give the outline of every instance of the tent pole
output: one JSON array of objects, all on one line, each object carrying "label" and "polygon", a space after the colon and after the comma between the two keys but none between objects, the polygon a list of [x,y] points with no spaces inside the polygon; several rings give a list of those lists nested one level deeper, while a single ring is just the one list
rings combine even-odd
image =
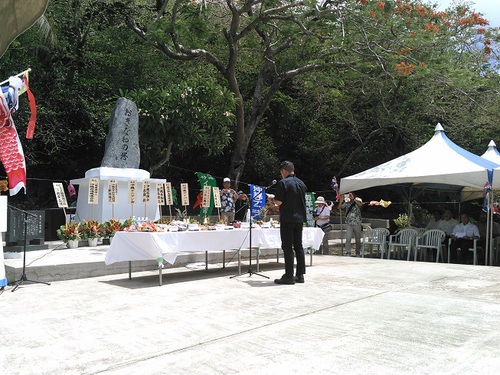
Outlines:
[{"label": "tent pole", "polygon": [[339,211],[340,211],[340,229],[341,247],[341,256],[343,256],[344,246],[344,240],[343,242],[344,235],[344,231],[342,222],[342,215],[343,211],[342,206]]},{"label": "tent pole", "polygon": [[487,198],[487,202],[486,221],[486,226],[485,239],[484,237],[485,243],[485,265],[488,266],[489,264],[489,250],[490,252],[489,245],[490,225],[490,199],[488,195]]},{"label": "tent pole", "polygon": [[490,257],[489,265],[492,266],[493,264],[493,208],[494,194],[493,190],[489,194],[488,200],[487,221],[486,245],[487,252],[485,254],[486,260],[488,252]]}]

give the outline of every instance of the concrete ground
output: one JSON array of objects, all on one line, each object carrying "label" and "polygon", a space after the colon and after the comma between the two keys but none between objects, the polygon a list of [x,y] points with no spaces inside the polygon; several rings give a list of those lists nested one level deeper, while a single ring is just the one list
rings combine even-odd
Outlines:
[{"label": "concrete ground", "polygon": [[0,370],[2,374],[282,374],[495,374],[500,373],[500,268],[492,267],[314,255],[314,265],[307,268],[306,283],[291,286],[274,284],[273,279],[282,276],[284,265],[271,262],[261,265],[260,273],[270,278],[246,274],[231,278],[238,269],[234,267],[212,267],[208,270],[169,269],[164,271],[163,286],[158,286],[158,274],[154,271],[134,273],[131,280],[124,274],[54,282],[50,285],[23,283],[14,293],[9,285],[0,296],[1,320]]}]

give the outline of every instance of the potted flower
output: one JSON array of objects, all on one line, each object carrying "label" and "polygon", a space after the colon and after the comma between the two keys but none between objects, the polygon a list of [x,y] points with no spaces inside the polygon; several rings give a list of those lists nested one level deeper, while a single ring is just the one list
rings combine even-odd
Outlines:
[{"label": "potted flower", "polygon": [[398,218],[394,219],[394,223],[395,223],[399,230],[405,228],[409,228],[411,223],[410,222],[409,216],[405,213],[403,214],[399,214]]},{"label": "potted flower", "polygon": [[81,228],[80,223],[77,223],[72,220],[64,225],[61,225],[57,232],[58,237],[66,243],[68,248],[78,248],[78,242],[81,238]]},{"label": "potted flower", "polygon": [[105,237],[109,238],[110,243],[112,239],[116,232],[120,231],[123,227],[120,221],[115,219],[111,219],[103,223],[103,229]]},{"label": "potted flower", "polygon": [[92,220],[86,221],[84,219],[82,232],[85,239],[87,239],[90,247],[94,247],[97,246],[98,239],[102,237],[104,233],[103,230],[101,223],[97,221]]}]

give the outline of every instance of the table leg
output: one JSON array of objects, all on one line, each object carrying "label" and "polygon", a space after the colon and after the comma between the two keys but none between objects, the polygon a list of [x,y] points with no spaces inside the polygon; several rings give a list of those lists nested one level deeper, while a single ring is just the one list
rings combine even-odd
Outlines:
[{"label": "table leg", "polygon": [[259,247],[256,252],[257,252],[256,258],[256,262],[257,272],[260,272],[259,266],[260,267],[259,263],[260,247]]},{"label": "table leg", "polygon": [[206,270],[208,270],[208,251],[206,251],[205,254]]},{"label": "table leg", "polygon": [[314,249],[311,247],[309,247],[310,251],[310,266],[312,266],[313,259],[313,255]]},{"label": "table leg", "polygon": [[238,252],[238,274],[241,275],[241,248],[237,250]]},{"label": "table leg", "polygon": [[223,250],[223,270],[225,267],[225,254],[226,254],[225,250]]},{"label": "table leg", "polygon": [[132,264],[131,260],[130,262],[129,260],[129,280],[131,280],[132,266],[131,266]]}]

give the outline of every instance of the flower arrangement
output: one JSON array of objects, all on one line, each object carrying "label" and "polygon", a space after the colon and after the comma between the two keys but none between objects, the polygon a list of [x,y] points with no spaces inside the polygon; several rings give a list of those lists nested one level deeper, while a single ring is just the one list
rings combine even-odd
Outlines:
[{"label": "flower arrangement", "polygon": [[103,223],[103,227],[105,235],[105,236],[110,237],[114,236],[114,234],[122,229],[123,227],[120,221],[114,219],[110,219],[110,220]]},{"label": "flower arrangement", "polygon": [[65,224],[66,225],[61,225],[60,228],[56,231],[59,238],[65,242],[67,242],[71,240],[79,240],[81,239],[81,235],[82,229],[80,223],[77,223],[72,220],[71,221]]},{"label": "flower arrangement", "polygon": [[398,218],[397,218],[393,220],[397,227],[400,228],[406,228],[410,227],[410,220],[407,214],[406,213],[404,214],[399,214]]},{"label": "flower arrangement", "polygon": [[93,239],[100,238],[104,236],[104,232],[102,224],[98,221],[91,220],[87,221],[84,220],[83,223],[82,227],[82,231],[83,237],[89,239]]}]

